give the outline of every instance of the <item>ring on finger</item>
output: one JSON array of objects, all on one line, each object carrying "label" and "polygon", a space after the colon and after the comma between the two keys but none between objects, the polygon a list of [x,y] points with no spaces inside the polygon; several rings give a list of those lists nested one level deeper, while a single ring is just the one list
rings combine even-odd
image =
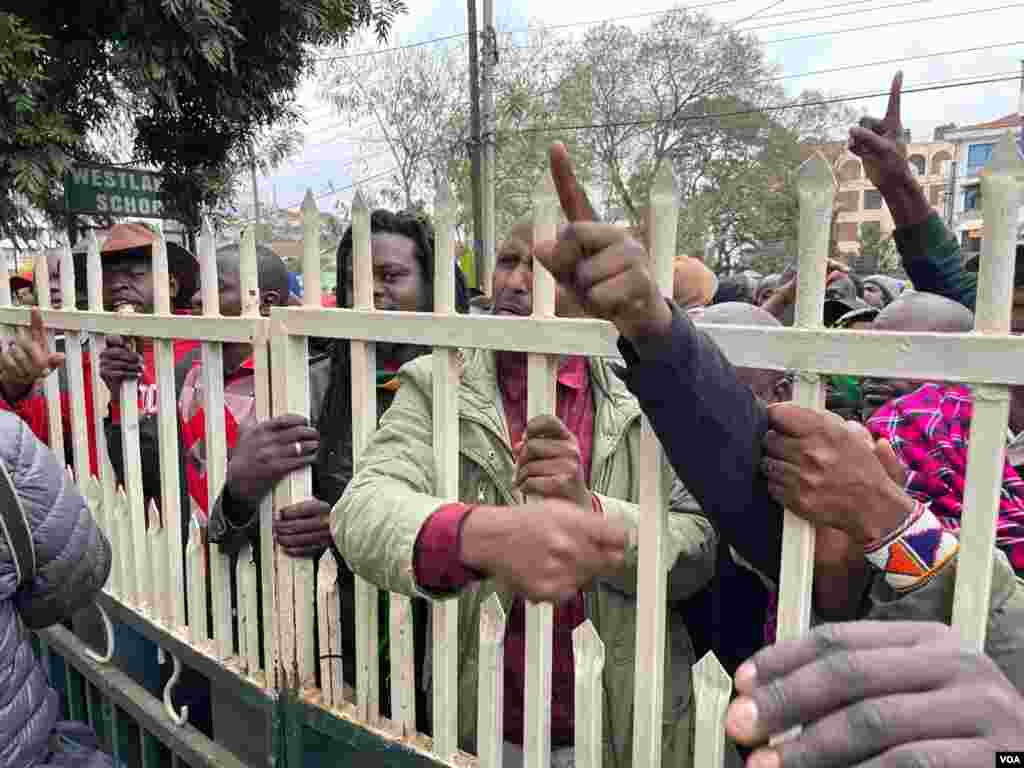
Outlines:
[{"label": "ring on finger", "polygon": [[297,457],[301,457],[303,452],[302,445],[300,441],[296,441],[294,445]]}]

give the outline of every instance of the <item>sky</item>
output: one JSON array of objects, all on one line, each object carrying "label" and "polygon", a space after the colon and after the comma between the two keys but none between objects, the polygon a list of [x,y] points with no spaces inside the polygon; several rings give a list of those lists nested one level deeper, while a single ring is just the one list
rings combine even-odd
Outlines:
[{"label": "sky", "polygon": [[[786,78],[782,82],[792,96],[807,88],[843,96],[887,90],[894,70],[903,69],[905,91],[921,85],[1003,77],[1019,74],[1024,52],[1024,2],[1014,0],[729,0],[700,9],[722,23],[738,23],[740,29],[754,27],[767,58],[786,76],[856,65],[871,65],[845,71]],[[375,134],[372,124],[348,126],[319,96],[312,80],[300,90],[299,105],[306,118],[304,150],[259,184],[261,201],[289,208],[300,203],[307,188],[313,190],[321,210],[331,210],[337,201],[351,202],[352,189],[342,189],[367,178],[362,186],[373,187],[372,177],[393,165],[381,144],[358,144],[351,138]],[[1020,80],[904,94],[902,118],[916,140],[930,140],[935,126],[950,122],[964,125],[996,119],[1018,110]],[[558,0],[493,0],[497,28],[516,29],[531,26],[573,25],[562,32],[579,35],[588,23],[614,19],[640,30],[657,14],[673,7],[671,0]],[[466,32],[466,3],[455,0],[407,0],[408,13],[398,19],[386,46],[407,44]],[[884,97],[850,102],[855,111],[879,115],[885,108]],[[976,48],[985,49],[897,63],[888,60]]]}]

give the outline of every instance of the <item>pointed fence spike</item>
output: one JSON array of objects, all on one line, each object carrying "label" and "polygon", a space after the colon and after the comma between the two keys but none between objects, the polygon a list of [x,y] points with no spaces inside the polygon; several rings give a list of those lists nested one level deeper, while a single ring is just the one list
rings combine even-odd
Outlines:
[{"label": "pointed fence spike", "polygon": [[838,186],[830,164],[821,152],[815,152],[812,156],[802,163],[798,170],[797,185],[801,191],[835,191]]},{"label": "pointed fence spike", "polygon": [[369,207],[365,194],[364,196],[362,189],[357,189],[354,195],[352,205],[352,212],[369,212]]},{"label": "pointed fence spike", "polygon": [[102,296],[102,267],[99,249],[99,244],[94,232],[90,229],[86,235],[86,276],[87,282],[88,304],[90,311],[102,311],[103,307]]},{"label": "pointed fence spike", "polygon": [[496,594],[492,593],[484,602],[480,610],[480,625],[481,633],[492,639],[502,639],[505,633],[507,617],[500,600]]},{"label": "pointed fence spike", "polygon": [[446,208],[451,207],[454,201],[451,191],[450,185],[446,177],[442,177],[437,184],[435,192],[435,209]]},{"label": "pointed fence spike", "polygon": [[998,141],[995,146],[989,163],[983,172],[988,175],[1003,174],[1009,174],[1018,175],[1024,168],[1024,159],[1021,155],[1020,149],[1013,131],[1006,131]]},{"label": "pointed fence spike", "polygon": [[311,189],[307,188],[305,195],[301,204],[301,210],[303,213],[318,212],[316,200]]},{"label": "pointed fence spike", "polygon": [[692,676],[695,704],[695,722],[694,765],[710,768],[720,768],[724,765],[725,747],[724,721],[732,689],[732,680],[713,653],[709,651],[692,668]]},{"label": "pointed fence spike", "polygon": [[37,303],[40,309],[47,309],[51,307],[50,296],[50,287],[48,257],[45,251],[38,254],[34,261],[34,272],[35,290]]},{"label": "pointed fence spike", "polygon": [[605,647],[592,622],[588,619],[573,631],[572,636],[575,679],[575,710],[574,737],[577,764],[583,768],[595,768],[601,765],[603,741],[603,693],[602,678],[605,660]]},{"label": "pointed fence spike", "polygon": [[156,504],[154,499],[150,497],[147,507],[147,514],[148,526],[150,529],[159,528],[163,528],[163,524],[161,512]]},{"label": "pointed fence spike", "polygon": [[650,194],[652,200],[668,198],[674,201],[678,196],[678,184],[671,164],[667,162],[663,162],[653,181]]},{"label": "pointed fence spike", "polygon": [[76,309],[75,295],[75,281],[74,258],[70,246],[66,244],[61,245],[60,262],[60,282],[63,304],[61,309]]}]

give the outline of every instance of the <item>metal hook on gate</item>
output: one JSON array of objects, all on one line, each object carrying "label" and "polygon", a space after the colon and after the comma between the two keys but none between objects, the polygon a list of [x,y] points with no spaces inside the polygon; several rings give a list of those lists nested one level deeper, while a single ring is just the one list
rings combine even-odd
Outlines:
[{"label": "metal hook on gate", "polygon": [[172,674],[165,686],[163,692],[163,701],[165,710],[168,716],[176,725],[181,726],[185,724],[188,720],[189,714],[189,709],[188,705],[183,705],[179,715],[174,708],[171,692],[178,682],[180,678],[182,665],[179,659],[172,654],[168,654],[172,660],[173,666]]},{"label": "metal hook on gate", "polygon": [[98,602],[93,604],[99,613],[103,623],[106,641],[106,652],[102,655],[87,647],[85,650],[85,654],[96,663],[103,664],[109,663],[113,658],[115,650],[115,639],[114,632],[111,620],[103,607]]}]

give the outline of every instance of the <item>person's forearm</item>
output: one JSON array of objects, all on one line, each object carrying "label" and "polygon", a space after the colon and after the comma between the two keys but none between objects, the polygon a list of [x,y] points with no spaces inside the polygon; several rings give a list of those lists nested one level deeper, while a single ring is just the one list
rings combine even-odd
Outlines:
[{"label": "person's forearm", "polygon": [[914,178],[908,174],[906,178],[901,179],[879,190],[893,218],[894,224],[897,228],[917,225],[923,223],[933,211],[922,188]]},{"label": "person's forearm", "polygon": [[628,366],[623,377],[652,424],[679,479],[692,494],[706,515],[716,524],[723,538],[753,565],[774,580],[778,578],[781,538],[782,509],[770,496],[759,468],[762,453],[761,442],[768,423],[764,408],[737,376],[731,365],[711,339],[699,331],[682,312],[675,307],[669,333],[632,344],[624,340],[619,345]]}]

